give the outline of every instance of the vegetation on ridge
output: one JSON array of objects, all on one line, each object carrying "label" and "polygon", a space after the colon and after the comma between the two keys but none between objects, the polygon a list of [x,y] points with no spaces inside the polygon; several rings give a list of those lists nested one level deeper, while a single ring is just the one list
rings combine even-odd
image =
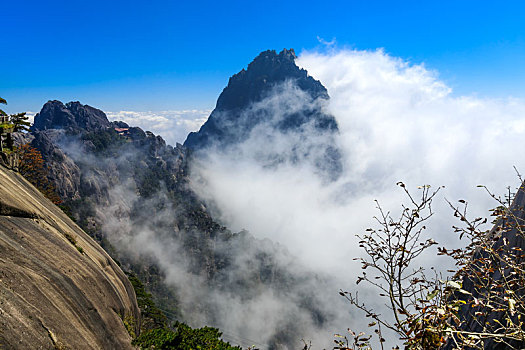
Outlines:
[{"label": "vegetation on ridge", "polygon": [[[390,310],[389,315],[382,315],[373,310],[366,301],[360,300],[357,293],[341,291],[341,295],[373,321],[368,324],[378,336],[381,348],[384,349],[384,328],[396,333],[408,349],[522,349],[525,345],[525,255],[523,251],[525,239],[524,182],[515,195],[510,191],[504,200],[487,191],[499,206],[492,211],[494,227],[490,230],[483,229],[488,220],[481,218],[470,219],[467,215],[467,202],[459,199],[459,205],[449,204],[461,224],[453,227],[455,232],[469,240],[467,247],[450,250],[440,247],[437,254],[452,257],[457,267],[450,278],[443,278],[432,266],[431,276],[421,267],[414,267],[417,257],[437,243],[431,239],[422,240],[426,221],[433,215],[432,201],[440,189],[430,192],[430,186],[420,186],[420,198],[412,196],[403,183],[398,183],[408,197],[410,205],[402,206],[400,217],[394,218],[377,203],[379,215],[375,217],[378,227],[369,229],[360,237],[360,246],[365,252],[367,258],[357,258],[362,264],[363,273],[357,278],[357,283],[366,282],[376,288]],[[335,349],[371,349],[371,336],[349,330],[350,336],[338,336]]]},{"label": "vegetation on ridge", "polygon": [[176,321],[170,326],[167,318],[159,308],[158,309],[153,301],[151,294],[146,292],[142,283],[133,273],[128,273],[128,277],[134,288],[137,299],[138,305],[141,311],[141,326],[140,335],[133,340],[132,344],[137,346],[141,349],[174,349],[191,350],[195,349],[210,350],[241,350],[240,347],[231,346],[230,344],[220,339],[222,334],[218,329],[210,327],[203,327],[198,329],[194,329],[183,323]]},{"label": "vegetation on ridge", "polygon": [[36,149],[28,144],[24,144],[16,149],[19,154],[19,162],[18,169],[21,175],[25,177],[30,182],[41,192],[57,206],[63,202],[57,194],[54,184],[49,181],[47,171],[44,165],[44,161],[41,153]]}]

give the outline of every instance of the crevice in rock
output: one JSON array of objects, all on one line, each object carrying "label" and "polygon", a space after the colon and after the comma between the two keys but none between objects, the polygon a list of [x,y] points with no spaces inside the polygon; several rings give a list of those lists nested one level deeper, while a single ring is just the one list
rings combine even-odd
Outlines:
[{"label": "crevice in rock", "polygon": [[45,329],[55,349],[60,349],[62,348],[59,344],[57,339],[53,332],[45,326],[41,320],[40,321],[41,326]]},{"label": "crevice in rock", "polygon": [[35,213],[31,213],[26,211],[9,205],[0,201],[0,216],[8,216],[35,219],[39,217]]}]

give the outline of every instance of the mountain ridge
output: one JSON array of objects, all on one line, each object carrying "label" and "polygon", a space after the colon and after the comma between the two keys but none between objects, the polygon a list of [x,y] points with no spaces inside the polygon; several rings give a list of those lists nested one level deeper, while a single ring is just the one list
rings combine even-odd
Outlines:
[{"label": "mountain ridge", "polygon": [[34,117],[34,123],[31,127],[32,131],[51,129],[66,129],[70,128],[87,130],[91,131],[95,129],[107,128],[111,126],[106,116],[102,111],[87,105],[83,105],[78,102],[70,102],[64,105],[61,101],[55,100],[46,102],[41,111]]}]

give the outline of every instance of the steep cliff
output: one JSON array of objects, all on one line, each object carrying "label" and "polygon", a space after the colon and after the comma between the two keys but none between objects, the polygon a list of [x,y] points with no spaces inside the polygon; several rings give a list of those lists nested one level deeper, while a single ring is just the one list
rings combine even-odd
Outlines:
[{"label": "steep cliff", "polygon": [[101,247],[58,208],[47,199],[19,174],[0,166],[0,349],[131,349],[131,338],[123,320],[128,324],[129,330],[136,331],[139,325],[140,316],[133,288],[122,271]]}]

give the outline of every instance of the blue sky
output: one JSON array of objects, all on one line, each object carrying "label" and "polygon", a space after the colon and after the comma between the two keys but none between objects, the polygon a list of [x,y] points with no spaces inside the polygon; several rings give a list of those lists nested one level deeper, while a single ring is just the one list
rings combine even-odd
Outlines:
[{"label": "blue sky", "polygon": [[518,1],[495,2],[491,1],[278,1],[251,2],[229,1],[29,1],[5,1],[2,5],[2,49],[0,55],[0,96],[8,100],[7,112],[36,111],[49,99],[76,100],[110,111],[125,110],[163,110],[214,107],[216,99],[230,76],[244,67],[261,51],[269,49],[295,48],[296,52],[325,49],[318,38],[328,41],[335,39],[338,47],[365,49],[384,48],[387,53],[414,63],[425,63],[426,67],[438,71],[440,78],[453,88],[456,94],[474,94],[493,97],[525,97],[525,4]]}]

